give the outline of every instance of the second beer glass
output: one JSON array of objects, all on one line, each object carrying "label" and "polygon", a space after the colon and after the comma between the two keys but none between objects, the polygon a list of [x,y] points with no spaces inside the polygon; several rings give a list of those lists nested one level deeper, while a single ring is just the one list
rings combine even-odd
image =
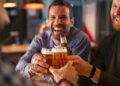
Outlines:
[{"label": "second beer glass", "polygon": [[67,48],[65,47],[58,47],[56,48],[52,48],[52,57],[53,55],[52,60],[52,66],[55,68],[59,68],[65,65],[67,61],[67,57],[66,59],[67,55]]}]

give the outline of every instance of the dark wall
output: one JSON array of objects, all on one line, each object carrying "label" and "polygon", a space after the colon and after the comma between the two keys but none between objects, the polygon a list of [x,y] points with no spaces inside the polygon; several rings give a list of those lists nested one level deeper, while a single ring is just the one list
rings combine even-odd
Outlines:
[{"label": "dark wall", "polygon": [[11,36],[11,32],[14,31],[18,31],[19,30],[18,25],[18,13],[16,8],[8,8],[10,9],[6,9],[8,13],[10,20],[10,24],[3,29],[0,34],[0,42],[4,44],[9,44],[13,42],[14,42],[14,38]]}]

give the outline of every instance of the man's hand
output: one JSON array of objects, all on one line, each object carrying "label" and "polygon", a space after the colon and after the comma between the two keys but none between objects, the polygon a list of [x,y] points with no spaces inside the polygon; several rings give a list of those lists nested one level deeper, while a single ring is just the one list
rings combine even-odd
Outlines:
[{"label": "man's hand", "polygon": [[50,67],[49,71],[53,74],[55,81],[58,82],[62,79],[64,78],[68,80],[69,81],[75,85],[73,86],[77,86],[78,84],[77,85],[78,78],[78,74],[74,67],[72,66],[72,62],[70,62],[72,61],[68,62],[65,66],[60,68],[61,69],[55,69],[52,67]]},{"label": "man's hand", "polygon": [[[89,77],[92,70],[93,66],[84,60],[79,56],[75,55],[70,55],[72,56],[68,56],[68,59],[73,61],[73,65],[78,72],[80,76],[81,75],[84,76]],[[97,68],[96,69],[94,76],[90,79],[95,83],[98,83],[100,78],[101,72],[101,70]]]},{"label": "man's hand", "polygon": [[67,58],[72,61],[73,61],[73,65],[77,71],[78,71],[79,75],[83,75],[84,76],[89,77],[90,73],[91,73],[92,65],[91,65],[80,57],[81,56],[74,55],[70,55],[72,56],[68,56]]},{"label": "man's hand", "polygon": [[46,62],[46,60],[41,54],[37,53],[33,55],[31,62],[31,66],[29,71],[32,76],[31,79],[37,81],[41,79],[39,78],[43,78],[45,73],[48,73],[48,70],[49,66]]}]

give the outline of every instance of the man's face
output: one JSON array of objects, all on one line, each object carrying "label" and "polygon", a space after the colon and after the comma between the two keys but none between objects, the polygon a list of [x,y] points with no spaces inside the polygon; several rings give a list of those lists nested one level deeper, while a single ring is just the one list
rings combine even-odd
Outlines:
[{"label": "man's face", "polygon": [[113,0],[111,11],[111,18],[113,26],[117,31],[120,31],[120,0]]},{"label": "man's face", "polygon": [[65,35],[68,35],[70,31],[70,27],[73,26],[74,20],[72,19],[70,19],[69,10],[69,8],[65,6],[52,6],[49,11],[48,22],[50,28],[52,32],[52,37],[53,35],[54,39],[59,40],[60,38],[60,34],[65,33],[67,34]]}]

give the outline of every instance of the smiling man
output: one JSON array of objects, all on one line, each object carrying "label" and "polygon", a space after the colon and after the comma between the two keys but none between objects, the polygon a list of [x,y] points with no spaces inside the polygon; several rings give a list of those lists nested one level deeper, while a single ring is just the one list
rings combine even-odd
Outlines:
[{"label": "smiling man", "polygon": [[120,3],[120,0],[114,0],[112,5],[111,12],[111,18],[114,29],[115,29],[120,32],[120,5],[119,7]]},{"label": "smiling man", "polygon": [[53,6],[49,9],[51,9],[49,12],[48,23],[51,29],[52,33],[52,39],[54,40],[58,40],[59,42],[60,43],[59,39],[60,41],[60,34],[65,33],[68,37],[70,30],[71,27],[74,23],[74,19],[70,17],[69,10],[69,8],[65,6],[55,6],[57,5]]},{"label": "smiling man", "polygon": [[114,28],[116,31],[116,32],[109,36],[104,39],[106,40],[103,40],[103,43],[101,43],[97,50],[97,52],[96,52],[94,57],[95,57],[92,61],[91,63],[94,65],[95,65],[101,69],[102,70],[111,74],[112,74],[118,78],[120,78],[120,65],[119,67],[120,59],[120,52],[119,54],[120,50],[120,0],[113,0],[112,4],[111,13],[110,11],[112,23]]},{"label": "smiling man", "polygon": [[[73,16],[72,5],[65,0],[53,0],[53,1],[49,7],[48,16],[48,21],[49,29],[47,30],[43,33],[36,36],[35,37],[32,41],[26,53],[21,58],[16,67],[16,70],[21,74],[26,77],[29,78],[31,77],[32,80],[41,81],[53,82],[53,79],[48,77],[45,77],[43,73],[48,73],[49,66],[44,58],[41,54],[41,50],[43,47],[50,48],[55,47],[59,47],[60,45],[60,34],[66,33],[64,34],[66,34],[69,47],[72,49],[72,54],[74,55],[78,55],[82,57],[83,59],[87,61],[89,52],[90,52],[90,42],[88,38],[85,33],[84,33],[73,26],[74,24],[74,20]],[[32,66],[31,63],[32,56],[34,59],[32,61]]]}]

